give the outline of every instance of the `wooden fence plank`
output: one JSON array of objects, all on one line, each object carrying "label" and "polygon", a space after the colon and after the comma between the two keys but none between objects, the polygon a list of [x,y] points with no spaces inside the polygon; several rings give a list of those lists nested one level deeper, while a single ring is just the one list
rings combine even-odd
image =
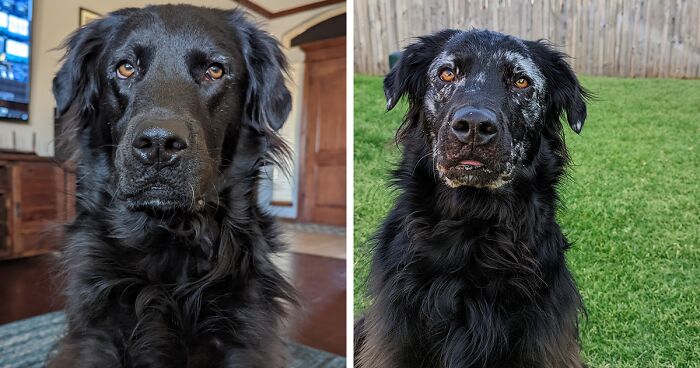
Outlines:
[{"label": "wooden fence plank", "polygon": [[381,75],[388,71],[388,53],[404,48],[415,37],[448,28],[468,29],[486,28],[528,39],[546,38],[572,56],[571,64],[577,72],[594,75],[648,77],[700,78],[700,1],[693,0],[436,0],[355,0],[355,72],[363,74]]}]

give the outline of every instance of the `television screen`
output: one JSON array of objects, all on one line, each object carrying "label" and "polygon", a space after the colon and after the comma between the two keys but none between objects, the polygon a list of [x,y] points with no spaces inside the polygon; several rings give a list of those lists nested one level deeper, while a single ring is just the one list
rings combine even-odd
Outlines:
[{"label": "television screen", "polygon": [[30,94],[30,43],[32,12],[32,0],[0,0],[0,119],[8,119],[24,121],[28,121],[28,113]]}]

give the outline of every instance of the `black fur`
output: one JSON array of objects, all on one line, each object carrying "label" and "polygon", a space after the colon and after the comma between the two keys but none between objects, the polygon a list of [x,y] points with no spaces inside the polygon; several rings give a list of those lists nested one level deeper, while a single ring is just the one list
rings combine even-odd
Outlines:
[{"label": "black fur", "polygon": [[[64,143],[74,149],[78,167],[78,214],[67,228],[63,267],[65,271],[68,331],[51,356],[49,367],[113,368],[119,367],[284,367],[286,352],[281,326],[294,297],[293,289],[270,260],[282,247],[273,219],[257,206],[258,181],[264,163],[281,159],[287,150],[276,132],[290,112],[290,95],[284,84],[286,61],[276,41],[247,20],[242,12],[181,6],[157,6],[117,11],[77,31],[67,40],[64,62],[54,81],[54,92],[65,127]],[[187,164],[156,168],[140,165],[131,157],[131,133],[141,116],[167,112],[171,118],[185,120],[192,134]],[[148,197],[148,181],[158,177],[176,195],[167,207],[161,199]],[[114,77],[117,64],[131,53],[139,69],[137,77],[123,81]],[[209,58],[222,63],[227,73],[218,81],[203,80]]]},{"label": "black fur", "polygon": [[[388,110],[405,94],[408,98],[409,108],[397,137],[403,148],[403,159],[394,173],[393,185],[400,191],[395,204],[375,238],[376,246],[370,273],[370,293],[374,302],[355,324],[356,357],[360,367],[405,368],[529,367],[536,368],[582,367],[578,337],[578,314],[584,306],[565,261],[565,251],[570,247],[555,219],[558,200],[557,189],[568,161],[559,118],[566,112],[573,127],[579,132],[586,114],[586,94],[562,55],[543,42],[528,42],[493,32],[477,30],[467,32],[447,30],[420,38],[406,48],[399,62],[386,77],[384,83]],[[490,181],[466,181],[466,185],[448,185],[436,167],[442,153],[472,155],[479,154],[479,147],[459,147],[451,151],[449,135],[443,139],[443,120],[449,121],[455,104],[486,107],[496,112],[499,132],[513,138],[500,147],[508,154],[517,141],[527,148],[512,161],[512,172],[497,185]],[[533,62],[544,78],[542,93],[532,90],[515,90],[510,83],[511,65],[501,59],[509,52],[515,52]],[[438,56],[453,53],[456,78],[465,87],[448,96],[432,93],[430,89],[445,86],[430,73]],[[531,102],[540,110],[534,115],[523,114],[521,105]],[[480,158],[487,167],[502,158],[498,155],[484,155]],[[484,72],[485,80],[478,83],[473,79],[478,72]],[[439,96],[434,101],[425,101],[430,96]]]}]

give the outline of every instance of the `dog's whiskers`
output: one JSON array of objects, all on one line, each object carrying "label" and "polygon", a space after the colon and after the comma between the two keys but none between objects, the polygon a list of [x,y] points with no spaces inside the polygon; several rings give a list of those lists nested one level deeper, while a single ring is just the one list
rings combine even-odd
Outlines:
[{"label": "dog's whiskers", "polygon": [[196,207],[196,197],[195,190],[192,184],[190,183],[187,184],[190,186],[192,192],[191,201],[189,209],[191,211],[195,209]]},{"label": "dog's whiskers", "polygon": [[[418,159],[415,165],[414,166],[412,173],[412,175],[414,175],[417,168],[421,161],[422,160],[427,157],[431,155],[430,151],[429,153],[427,153]],[[433,160],[434,162],[434,157]]]}]

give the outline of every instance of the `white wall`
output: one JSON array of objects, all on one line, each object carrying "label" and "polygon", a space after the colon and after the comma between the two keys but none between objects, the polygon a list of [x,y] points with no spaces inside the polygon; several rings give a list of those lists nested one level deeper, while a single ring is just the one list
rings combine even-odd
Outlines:
[{"label": "white wall", "polygon": [[[54,151],[53,112],[55,105],[51,90],[51,84],[54,74],[57,70],[62,51],[56,49],[69,34],[79,26],[79,10],[81,6],[102,15],[123,7],[140,7],[150,4],[160,4],[169,3],[174,1],[143,0],[34,0],[34,10],[32,30],[31,89],[30,115],[28,124],[11,123],[0,121],[0,149],[13,149],[12,137],[14,132],[16,147],[21,150],[32,151],[32,136],[36,133],[36,153],[43,156],[52,156]],[[297,48],[286,51],[291,66],[289,86],[295,101],[290,118],[281,133],[289,142],[296,156],[300,127],[303,78],[304,54]],[[346,6],[343,4],[336,4],[271,20],[267,20],[254,14],[253,15],[263,28],[280,39],[291,30],[332,9]],[[275,171],[271,197],[275,200],[296,202],[296,170],[291,180]],[[236,7],[237,3],[231,0],[195,0],[185,2],[190,4],[228,9]],[[292,216],[296,213],[296,203],[295,207]]]}]

